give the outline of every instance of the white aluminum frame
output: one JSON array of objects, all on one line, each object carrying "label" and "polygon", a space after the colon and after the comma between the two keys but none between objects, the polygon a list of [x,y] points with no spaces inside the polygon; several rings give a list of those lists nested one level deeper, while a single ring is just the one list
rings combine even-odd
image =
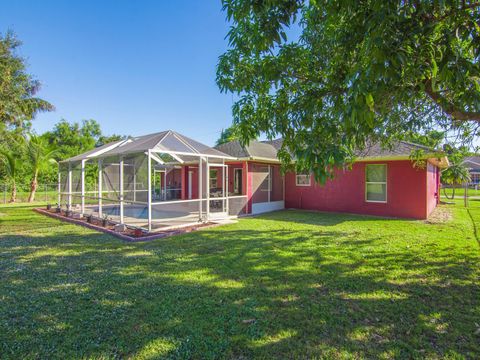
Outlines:
[{"label": "white aluminum frame", "polygon": [[[138,153],[144,153],[147,158],[147,190],[137,190],[137,175],[135,170],[133,176],[133,201],[128,200],[127,203],[138,204],[143,204],[147,206],[147,230],[152,232],[153,222],[152,205],[166,205],[179,203],[198,202],[198,221],[208,221],[212,219],[210,211],[210,203],[212,199],[222,201],[222,211],[214,214],[216,219],[229,216],[229,198],[247,198],[247,195],[229,196],[228,190],[229,182],[229,166],[224,162],[234,158],[198,153],[192,153],[165,151],[154,149],[150,149],[146,151],[138,151]],[[128,218],[125,217],[125,189],[124,168],[129,165],[124,163],[124,157],[131,153],[111,155],[105,150],[91,155],[84,159],[68,162],[67,205],[72,211],[72,198],[74,194],[72,187],[72,167],[78,161],[81,165],[81,214],[84,215],[86,210],[86,198],[96,198],[98,202],[98,216],[102,218],[105,208],[104,201],[113,202],[119,205],[119,220],[120,224],[128,223]],[[178,164],[184,166],[184,161],[178,156],[185,155],[198,158],[198,199],[167,200],[166,185],[168,169],[160,170],[154,170],[153,161],[163,165],[167,165],[157,154],[168,154],[178,161]],[[103,196],[104,166],[104,157],[118,157],[118,165],[115,159],[111,164],[119,166],[118,173],[119,179],[118,200]],[[86,191],[85,185],[86,161],[96,161],[98,168],[98,191]],[[222,192],[221,197],[210,198],[210,168],[215,168],[222,171]],[[163,201],[153,201],[152,196],[153,187],[152,180],[152,174],[158,171],[163,173],[163,180],[164,192],[162,197]],[[62,193],[63,194],[61,173],[59,170],[58,177],[58,200],[60,205]],[[137,191],[148,191],[147,201],[137,201]],[[203,204],[206,200],[206,212]],[[216,162],[209,161],[214,159]]]},{"label": "white aluminum frame", "polygon": [[[382,203],[384,204],[388,202],[388,167],[386,163],[381,163],[383,164],[366,164],[365,167],[365,202],[372,203]],[[367,167],[370,166],[384,166],[385,168],[385,182],[368,182],[367,179]],[[367,192],[368,184],[381,184],[381,185],[385,184],[385,200],[368,200],[367,196]]]},{"label": "white aluminum frame", "polygon": [[[300,187],[310,187],[311,185],[311,174],[303,174],[295,173],[295,186]],[[300,177],[304,177],[308,179],[308,184],[304,184],[298,183],[298,179],[299,175]]]}]

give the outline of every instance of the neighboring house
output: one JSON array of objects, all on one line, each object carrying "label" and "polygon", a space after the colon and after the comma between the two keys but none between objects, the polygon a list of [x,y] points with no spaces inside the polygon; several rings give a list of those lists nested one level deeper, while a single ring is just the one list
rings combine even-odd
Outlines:
[{"label": "neighboring house", "polygon": [[[370,146],[363,152],[358,154],[358,159],[350,170],[338,169],[335,178],[321,185],[314,181],[313,175],[289,172],[282,177],[277,153],[282,143],[281,139],[268,142],[253,141],[247,146],[242,146],[237,140],[216,147],[222,152],[238,159],[227,163],[229,167],[229,190],[247,195],[248,201],[244,212],[254,214],[286,208],[340,212],[420,219],[427,218],[439,202],[439,169],[448,166],[448,161],[445,157],[439,158],[429,148],[406,142],[399,142],[391,149],[383,149],[377,145]],[[423,150],[428,165],[424,168],[415,167],[409,157],[414,150]]]},{"label": "neighboring house", "polygon": [[469,156],[471,157],[466,157],[463,162],[464,165],[468,168],[471,178],[471,184],[478,185],[479,185],[480,181],[480,156]]}]

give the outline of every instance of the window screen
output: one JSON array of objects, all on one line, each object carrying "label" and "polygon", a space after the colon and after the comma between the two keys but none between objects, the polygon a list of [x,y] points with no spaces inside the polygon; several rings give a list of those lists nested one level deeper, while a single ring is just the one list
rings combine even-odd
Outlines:
[{"label": "window screen", "polygon": [[310,174],[302,173],[297,173],[296,176],[296,186],[310,186],[310,182],[311,178]]},{"label": "window screen", "polygon": [[373,202],[387,202],[387,166],[384,164],[375,164],[373,165],[366,165],[366,201]]}]

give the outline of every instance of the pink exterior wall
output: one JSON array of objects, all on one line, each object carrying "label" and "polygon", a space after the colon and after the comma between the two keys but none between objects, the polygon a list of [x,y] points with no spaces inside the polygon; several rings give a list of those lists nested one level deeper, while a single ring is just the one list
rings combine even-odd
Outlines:
[{"label": "pink exterior wall", "polygon": [[439,175],[438,168],[428,162],[427,167],[427,191],[426,195],[427,209],[427,217],[434,210],[439,201]]},{"label": "pink exterior wall", "polygon": [[198,167],[196,166],[183,166],[182,168],[183,170],[182,175],[184,180],[182,183],[182,199],[188,199],[189,176],[189,172],[192,172],[192,199],[198,199],[198,185],[199,187],[198,178]]},{"label": "pink exterior wall", "polygon": [[[290,208],[363,214],[382,216],[424,219],[431,213],[439,201],[438,190],[439,179],[438,168],[429,163],[426,169],[414,168],[409,160],[396,161],[360,162],[354,164],[351,170],[339,170],[335,179],[327,182],[324,186],[314,183],[313,176],[309,187],[295,185],[295,173],[287,173],[285,177],[285,207]],[[365,164],[387,164],[387,203],[374,203],[365,201]],[[251,214],[254,194],[252,171],[256,165],[269,165],[264,163],[244,162],[229,162],[229,192],[233,192],[233,174],[234,168],[243,168],[242,193],[247,195],[247,212]],[[193,191],[194,198],[198,198],[198,169],[194,168],[193,178],[194,182]],[[274,171],[275,176],[279,176],[279,167],[275,166]],[[218,176],[221,185],[221,169],[219,169]],[[186,168],[184,174],[188,173]],[[278,193],[280,199],[282,194]]]},{"label": "pink exterior wall", "polygon": [[168,172],[166,182],[167,182],[167,186],[181,188],[182,178],[182,173],[181,169],[172,169],[172,170]]},{"label": "pink exterior wall", "polygon": [[287,173],[285,180],[285,208],[294,208],[325,211],[365,214],[383,216],[423,219],[427,217],[427,188],[426,169],[414,168],[409,160],[393,161],[371,162],[367,163],[387,164],[387,203],[374,203],[365,201],[365,162],[356,162],[350,171],[339,170],[335,179],[327,182],[324,186],[314,183],[313,178],[309,187],[295,186],[295,173]]},{"label": "pink exterior wall", "polygon": [[247,213],[252,213],[252,207],[253,201],[252,203],[253,189],[253,165],[251,162],[247,162],[249,163],[246,163],[247,172],[246,176],[247,180]]},{"label": "pink exterior wall", "polygon": [[234,188],[234,178],[235,170],[233,169],[242,169],[242,187],[241,192],[242,194],[246,194],[245,174],[244,163],[238,162],[240,163],[228,163],[228,190],[230,194],[233,194]]}]

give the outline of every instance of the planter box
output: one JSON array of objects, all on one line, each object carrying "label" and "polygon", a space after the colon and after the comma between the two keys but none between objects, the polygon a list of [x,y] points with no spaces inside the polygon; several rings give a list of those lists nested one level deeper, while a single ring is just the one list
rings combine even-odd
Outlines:
[{"label": "planter box", "polygon": [[114,231],[119,232],[125,232],[127,228],[125,224],[116,224],[114,227]]}]

